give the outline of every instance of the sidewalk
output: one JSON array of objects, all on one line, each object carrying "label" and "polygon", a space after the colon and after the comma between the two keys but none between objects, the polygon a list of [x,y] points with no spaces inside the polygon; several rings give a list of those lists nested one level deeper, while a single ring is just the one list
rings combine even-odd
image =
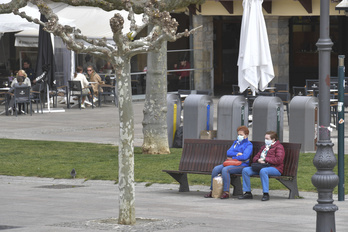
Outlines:
[{"label": "sidewalk", "polygon": [[[1,138],[22,139],[44,140],[53,141],[62,141],[85,142],[111,144],[118,145],[119,131],[118,109],[112,103],[101,107],[96,107],[93,109],[90,107],[80,110],[78,108],[66,109],[65,105],[59,105],[60,108],[64,107],[65,112],[58,112],[39,114],[36,113],[31,116],[29,115],[19,115],[19,117],[2,115],[0,116],[1,124]],[[135,134],[135,146],[141,146],[143,141],[142,128],[142,123],[143,116],[142,112],[143,108],[143,101],[135,101],[133,105],[134,106]]]},{"label": "sidewalk", "polygon": [[[43,232],[94,231],[167,231],[175,232],[188,231],[208,232],[213,231],[245,231],[270,232],[289,231],[314,232],[316,227],[316,213],[312,208],[316,204],[317,194],[300,192],[302,199],[287,199],[288,191],[270,191],[271,200],[266,202],[260,201],[262,194],[260,190],[254,190],[254,200],[240,200],[233,198],[224,200],[216,199],[207,199],[202,196],[208,191],[207,187],[197,186],[192,186],[190,192],[178,193],[178,185],[156,184],[146,187],[144,183],[136,183],[136,213],[137,223],[134,227],[117,225],[118,209],[118,186],[111,181],[85,181],[80,179],[68,180],[58,180],[46,178],[0,176],[0,230],[6,228],[14,228],[8,231]],[[348,201],[338,202],[335,195],[335,203],[340,208],[335,214],[337,231],[345,231],[348,227]]]}]

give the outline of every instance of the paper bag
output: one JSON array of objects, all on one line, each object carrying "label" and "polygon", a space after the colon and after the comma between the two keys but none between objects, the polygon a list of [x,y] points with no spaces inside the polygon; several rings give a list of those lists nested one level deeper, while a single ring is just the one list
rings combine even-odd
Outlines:
[{"label": "paper bag", "polygon": [[223,180],[221,176],[217,176],[213,178],[213,184],[212,197],[215,198],[220,198],[223,192]]}]

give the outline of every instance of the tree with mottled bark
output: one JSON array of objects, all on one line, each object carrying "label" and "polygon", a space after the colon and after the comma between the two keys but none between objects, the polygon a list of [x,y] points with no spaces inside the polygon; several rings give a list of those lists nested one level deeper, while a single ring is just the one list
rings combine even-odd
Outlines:
[{"label": "tree with mottled bark", "polygon": [[[63,25],[59,23],[59,18],[44,0],[9,0],[10,3],[0,4],[0,14],[5,13],[13,13],[29,21],[43,26],[46,31],[60,37],[65,43],[67,48],[78,53],[88,53],[106,60],[110,61],[116,71],[117,85],[117,91],[119,95],[119,119],[120,123],[119,140],[119,152],[118,156],[119,162],[119,213],[118,222],[121,224],[131,225],[136,223],[135,214],[134,161],[134,114],[132,106],[130,69],[130,61],[131,57],[137,54],[152,51],[160,48],[164,41],[174,41],[184,36],[188,36],[190,32],[177,33],[177,22],[172,18],[168,12],[163,10],[165,5],[176,1],[140,0],[139,1],[121,0],[52,0],[55,2],[60,2],[76,6],[80,5],[98,7],[107,11],[116,10],[127,10],[129,13],[128,18],[131,22],[130,27],[130,32],[126,34],[122,34],[124,19],[120,14],[116,13],[110,20],[110,27],[113,33],[114,45],[107,42],[106,38],[98,39],[90,39],[83,35],[80,30],[67,25]],[[28,2],[38,7],[39,11],[48,19],[48,22],[43,22],[20,11],[20,9],[28,4]],[[149,23],[153,26],[146,36],[138,39],[134,39]],[[136,13],[143,13],[143,25],[137,25],[133,15]]]},{"label": "tree with mottled bark", "polygon": [[142,152],[146,154],[170,154],[167,131],[167,98],[167,43],[163,41],[161,48],[157,51],[148,53],[147,58],[147,69],[146,92],[144,107],[143,131],[144,139],[142,147]]},{"label": "tree with mottled bark", "polygon": [[[146,92],[144,108],[143,130],[144,139],[142,147],[142,152],[146,154],[170,154],[168,139],[167,128],[167,41],[164,41],[160,49],[152,52],[149,52],[147,56]],[[170,10],[175,9],[193,4],[201,4],[205,1],[199,0],[178,0],[176,1],[169,1],[171,4],[165,4],[165,10]]]}]

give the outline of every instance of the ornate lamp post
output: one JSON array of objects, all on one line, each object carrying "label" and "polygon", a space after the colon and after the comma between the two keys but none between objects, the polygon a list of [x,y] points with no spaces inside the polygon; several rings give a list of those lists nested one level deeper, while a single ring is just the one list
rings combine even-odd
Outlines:
[{"label": "ornate lamp post", "polygon": [[337,161],[332,149],[333,145],[330,136],[330,70],[331,62],[330,62],[332,46],[333,44],[329,36],[330,26],[329,5],[330,1],[326,0],[320,0],[320,37],[316,45],[317,45],[319,53],[319,124],[317,150],[316,154],[313,160],[313,164],[317,168],[317,172],[312,177],[312,183],[317,188],[318,194],[318,203],[313,208],[317,213],[316,231],[321,232],[328,231],[332,232],[336,231],[335,224],[335,212],[338,208],[333,202],[332,194],[333,190],[338,183],[338,176],[333,171]]}]

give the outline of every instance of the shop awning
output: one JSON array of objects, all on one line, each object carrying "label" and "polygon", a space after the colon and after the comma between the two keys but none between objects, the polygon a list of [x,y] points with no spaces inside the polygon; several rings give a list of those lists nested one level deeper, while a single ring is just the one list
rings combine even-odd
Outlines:
[{"label": "shop awning", "polygon": [[[127,33],[129,30],[130,21],[128,19],[128,11],[120,11],[116,10],[108,12],[96,7],[80,6],[76,7],[61,3],[54,3],[50,2],[49,4],[60,19],[60,23],[80,29],[83,34],[89,38],[96,39],[105,37],[112,42],[113,34],[111,30],[109,20],[113,17],[115,13],[120,13],[124,19],[124,24],[123,33]],[[37,47],[37,41],[35,45],[33,40],[38,38],[39,25],[29,22],[19,16],[12,14],[0,14],[0,33],[5,32],[11,32],[22,31],[16,34],[16,46],[33,47]],[[36,18],[40,18],[40,14],[36,6],[29,4],[27,6],[19,10],[24,11],[29,15]],[[138,25],[142,24],[142,15],[135,14],[135,17]],[[6,3],[10,0],[0,0],[0,3]]]}]

